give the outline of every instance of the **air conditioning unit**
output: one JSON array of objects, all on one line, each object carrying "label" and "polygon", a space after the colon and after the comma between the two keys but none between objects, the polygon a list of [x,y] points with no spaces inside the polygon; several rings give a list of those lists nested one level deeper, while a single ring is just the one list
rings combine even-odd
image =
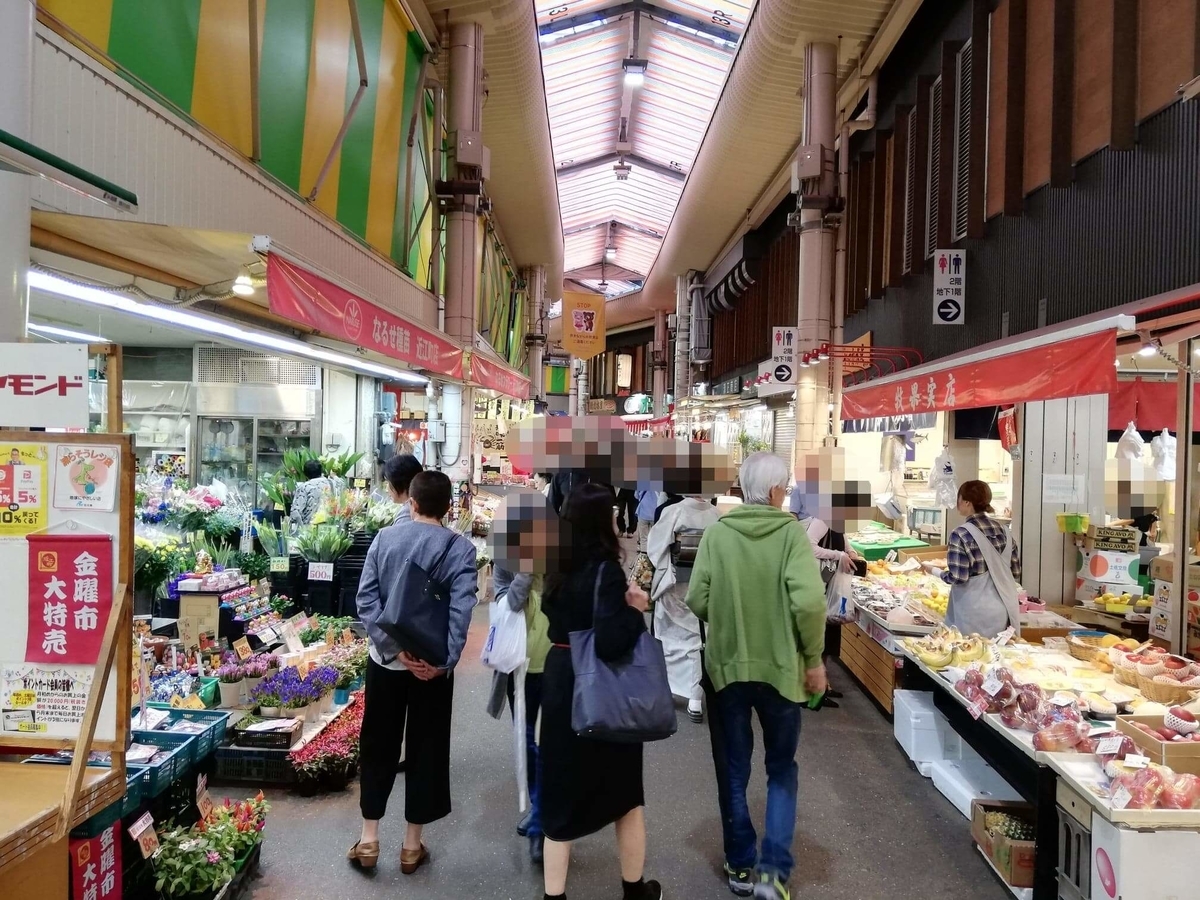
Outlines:
[{"label": "air conditioning unit", "polygon": [[678,315],[675,313],[669,313],[666,318],[667,328],[672,331],[676,331],[678,328]]}]

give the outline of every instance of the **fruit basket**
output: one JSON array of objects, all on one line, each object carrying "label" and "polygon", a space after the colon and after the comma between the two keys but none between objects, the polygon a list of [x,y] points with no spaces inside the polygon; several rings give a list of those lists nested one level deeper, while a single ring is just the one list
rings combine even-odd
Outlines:
[{"label": "fruit basket", "polygon": [[1135,673],[1134,676],[1137,680],[1137,687],[1147,700],[1167,705],[1189,703],[1194,697],[1195,689],[1181,686],[1176,686],[1165,684]]},{"label": "fruit basket", "polygon": [[1106,655],[1106,650],[1101,643],[1108,636],[1106,632],[1086,630],[1070,631],[1067,636],[1067,647],[1072,657],[1088,662],[1092,662],[1102,654]]}]

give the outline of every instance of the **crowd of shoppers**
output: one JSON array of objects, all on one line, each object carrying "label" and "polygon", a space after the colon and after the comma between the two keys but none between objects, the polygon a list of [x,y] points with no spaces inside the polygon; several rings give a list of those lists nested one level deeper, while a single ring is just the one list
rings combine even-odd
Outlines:
[{"label": "crowd of shoppers", "polygon": [[[572,843],[614,825],[624,900],[656,900],[664,895],[659,882],[644,879],[646,836],[642,743],[601,739],[578,732],[572,721],[577,689],[572,635],[592,634],[597,665],[612,666],[629,657],[646,638],[650,596],[627,579],[619,537],[636,529],[654,565],[654,625],[665,659],[665,678],[697,722],[707,702],[728,885],[735,894],[769,900],[787,900],[797,799],[797,751],[802,703],[827,690],[823,663],[825,592],[808,533],[782,508],[790,479],[785,463],[770,453],[756,453],[744,460],[739,477],[745,503],[722,517],[707,499],[642,491],[620,506],[625,520],[616,522],[617,492],[580,472],[561,472],[545,480],[547,498],[559,518],[562,543],[545,576],[494,568],[494,599],[525,615],[528,667],[524,679],[525,732],[530,808],[517,830],[529,838],[531,860],[543,864],[545,900],[565,898]],[[393,787],[403,744],[407,747],[404,841],[400,869],[410,875],[429,859],[421,828],[451,811],[449,768],[454,669],[461,655],[478,589],[474,545],[440,524],[451,504],[451,482],[439,472],[423,472],[411,457],[391,459],[384,475],[405,512],[379,534],[366,557],[357,607],[368,634],[370,654],[361,740],[361,834],[347,856],[358,867],[374,868],[380,856],[378,826]],[[765,742],[768,801],[761,853],[746,798],[753,745],[752,716],[758,716]],[[497,715],[506,695],[512,707],[517,679],[496,673],[489,707]],[[423,659],[411,631],[436,628],[437,661]]]}]

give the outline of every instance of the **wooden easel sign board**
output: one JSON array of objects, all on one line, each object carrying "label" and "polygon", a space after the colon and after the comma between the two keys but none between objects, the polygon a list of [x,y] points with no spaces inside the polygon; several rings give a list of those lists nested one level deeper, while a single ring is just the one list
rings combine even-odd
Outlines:
[{"label": "wooden easel sign board", "polygon": [[[0,572],[3,578],[0,607],[0,746],[45,749],[73,748],[77,740],[95,750],[124,750],[129,723],[131,626],[125,586],[132,583],[133,473],[131,438],[121,435],[0,431]],[[94,735],[90,741],[89,701],[105,672],[110,672],[99,709],[93,713]]]}]

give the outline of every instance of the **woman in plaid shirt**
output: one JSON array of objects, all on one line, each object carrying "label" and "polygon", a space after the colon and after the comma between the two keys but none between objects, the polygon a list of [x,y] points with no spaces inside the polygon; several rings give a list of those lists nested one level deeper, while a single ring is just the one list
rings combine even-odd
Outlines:
[{"label": "woman in plaid shirt", "polygon": [[952,587],[945,622],[965,634],[976,633],[989,638],[994,637],[1010,625],[1019,633],[1019,610],[1017,598],[1021,573],[1019,551],[1009,529],[987,515],[994,512],[991,504],[992,494],[988,485],[981,481],[967,481],[959,489],[957,511],[967,519],[964,524],[952,532],[948,543],[947,568],[941,578]]}]

